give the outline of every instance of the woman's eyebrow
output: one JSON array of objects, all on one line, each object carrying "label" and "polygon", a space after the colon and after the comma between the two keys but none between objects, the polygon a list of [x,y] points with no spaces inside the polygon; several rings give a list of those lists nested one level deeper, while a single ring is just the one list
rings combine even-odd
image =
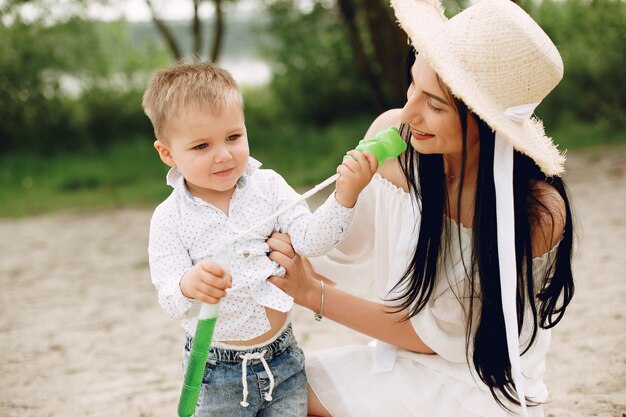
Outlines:
[{"label": "woman's eyebrow", "polygon": [[427,91],[423,91],[423,93],[431,98],[440,102],[445,105],[449,106],[450,104],[447,100],[436,95],[428,92]]}]

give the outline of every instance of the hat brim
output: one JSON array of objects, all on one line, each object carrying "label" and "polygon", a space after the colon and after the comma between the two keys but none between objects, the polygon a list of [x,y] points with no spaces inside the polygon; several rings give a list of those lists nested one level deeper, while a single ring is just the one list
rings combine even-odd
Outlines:
[{"label": "hat brim", "polygon": [[501,107],[491,98],[483,92],[451,47],[447,21],[438,3],[432,1],[402,0],[392,0],[392,5],[400,25],[407,34],[418,53],[425,58],[433,69],[450,89],[452,94],[464,102],[468,108],[507,140],[518,151],[532,158],[546,176],[557,176],[563,174],[565,158],[559,151],[550,138],[545,135],[541,121],[532,117],[522,122],[516,122],[508,118]]}]

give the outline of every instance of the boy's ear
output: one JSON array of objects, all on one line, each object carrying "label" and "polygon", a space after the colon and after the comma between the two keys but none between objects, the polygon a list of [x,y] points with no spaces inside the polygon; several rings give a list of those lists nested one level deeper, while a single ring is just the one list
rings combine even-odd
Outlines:
[{"label": "boy's ear", "polygon": [[162,142],[158,140],[156,140],[153,145],[154,147],[157,151],[159,155],[161,160],[167,165],[171,167],[175,167],[175,163],[172,157],[169,147],[168,147]]}]

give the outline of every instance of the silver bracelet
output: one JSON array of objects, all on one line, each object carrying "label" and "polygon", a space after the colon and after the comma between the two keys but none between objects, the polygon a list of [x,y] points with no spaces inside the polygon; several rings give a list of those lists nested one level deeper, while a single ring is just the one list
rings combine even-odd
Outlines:
[{"label": "silver bracelet", "polygon": [[323,317],[324,299],[324,281],[320,279],[321,287],[321,300],[319,313],[314,313],[314,319],[317,321],[321,321]]}]

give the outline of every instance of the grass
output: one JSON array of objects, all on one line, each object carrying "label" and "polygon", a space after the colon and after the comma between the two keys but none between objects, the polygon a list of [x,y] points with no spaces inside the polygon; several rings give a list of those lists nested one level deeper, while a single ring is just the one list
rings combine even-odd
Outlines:
[{"label": "grass", "polygon": [[[17,154],[0,157],[0,217],[17,217],[41,214],[71,209],[96,210],[126,207],[153,208],[172,191],[165,183],[167,168],[159,159],[152,146],[152,138],[134,138],[101,153],[73,155],[66,154],[50,157]],[[354,147],[369,125],[370,119],[365,117],[337,123],[324,128],[304,127],[288,123],[260,129],[249,126],[249,137],[252,156],[264,163],[264,167],[276,170],[295,188],[304,189],[332,175],[344,152]],[[562,148],[573,149],[597,144],[626,143],[626,129],[616,129],[601,125],[586,125],[573,121],[549,132]]]},{"label": "grass", "polygon": [[38,214],[68,209],[106,209],[127,206],[150,206],[168,194],[163,182],[165,169],[153,150],[149,140],[135,139],[100,153],[73,155],[64,154],[48,158],[40,156],[26,155],[12,155],[3,157],[0,166],[0,217],[13,217]]},{"label": "grass", "polygon": [[580,148],[598,145],[602,144],[607,145],[626,142],[626,120],[622,121],[622,126],[616,126],[601,122],[593,124],[582,123],[575,120],[563,120],[556,128],[546,132],[553,136],[554,140],[558,143],[560,148],[572,150]]},{"label": "grass", "polygon": [[[65,154],[49,157],[20,154],[7,155],[0,158],[0,217],[17,217],[35,215],[65,210],[99,210],[124,207],[153,208],[172,191],[165,183],[165,175],[168,168],[161,162],[152,146],[153,138],[134,138],[101,152],[75,155]],[[287,123],[274,128],[261,130],[249,129],[251,155],[262,162],[265,168],[271,168],[282,174],[292,186],[302,188],[320,181],[333,174],[345,151],[354,147],[369,124],[369,119],[363,118],[322,128],[303,129]]]}]

